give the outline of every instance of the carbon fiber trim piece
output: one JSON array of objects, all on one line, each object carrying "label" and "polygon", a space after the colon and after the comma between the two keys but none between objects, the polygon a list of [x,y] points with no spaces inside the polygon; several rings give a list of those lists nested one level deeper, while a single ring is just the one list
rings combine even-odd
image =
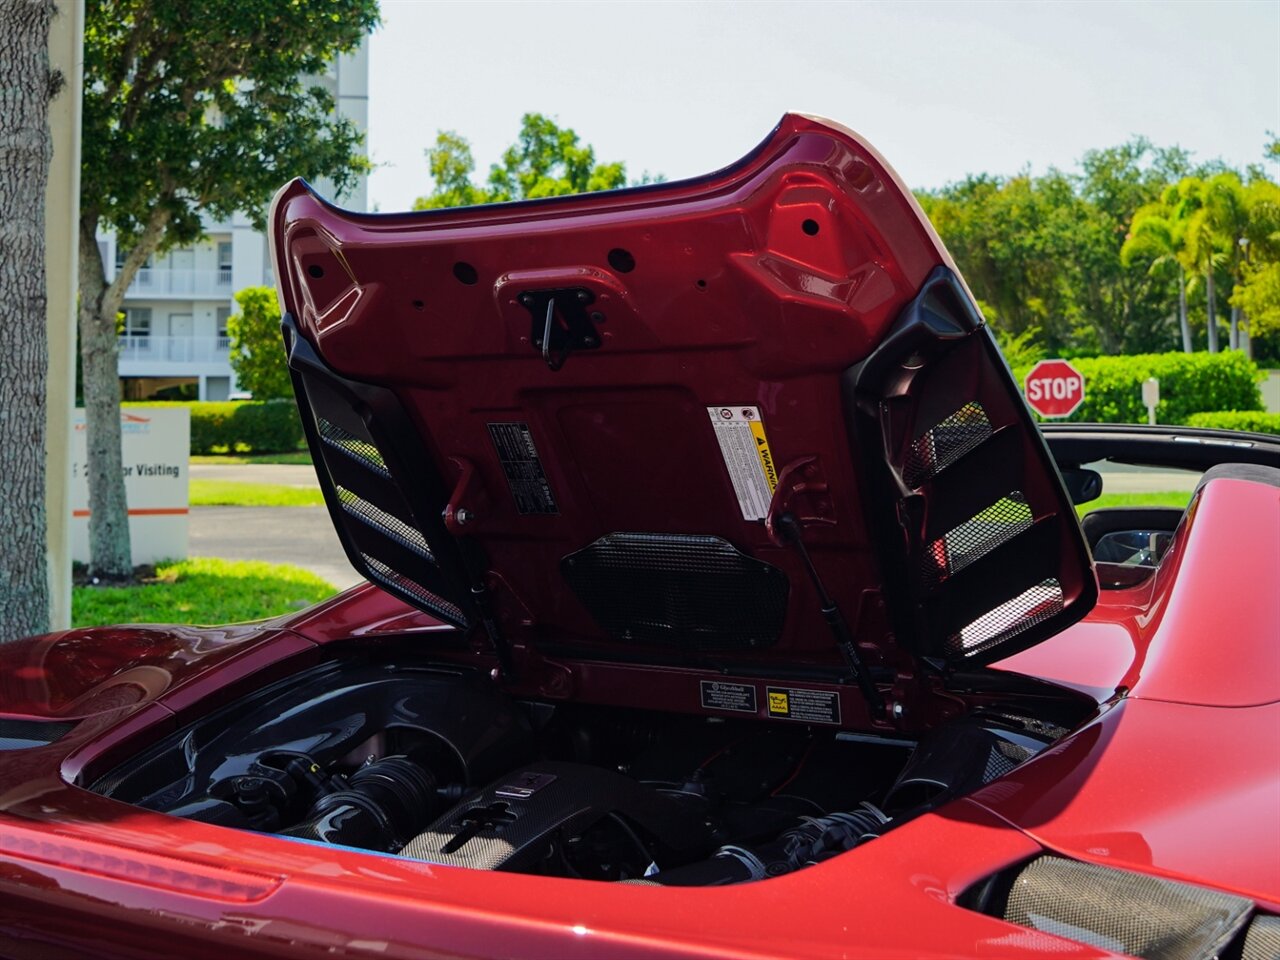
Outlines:
[{"label": "carbon fiber trim piece", "polygon": [[1247,930],[1244,941],[1240,960],[1275,960],[1280,957],[1280,916],[1261,915],[1254,918]]},{"label": "carbon fiber trim piece", "polygon": [[1247,920],[1254,904],[1250,900],[1199,887],[1135,873],[1045,855],[1030,862],[1016,874],[1002,917],[1015,924],[1148,960],[1209,960],[1227,946]]},{"label": "carbon fiber trim piece", "polygon": [[18,750],[44,746],[61,738],[75,726],[73,722],[46,721],[33,721],[10,719],[0,719],[0,752]]}]

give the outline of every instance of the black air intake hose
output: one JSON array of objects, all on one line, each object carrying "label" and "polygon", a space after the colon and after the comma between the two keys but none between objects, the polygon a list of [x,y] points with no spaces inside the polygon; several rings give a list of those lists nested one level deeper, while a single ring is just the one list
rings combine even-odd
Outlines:
[{"label": "black air intake hose", "polygon": [[361,767],[347,778],[346,786],[317,798],[303,822],[279,832],[285,836],[386,852],[398,849],[406,839],[415,835],[434,814],[438,803],[436,777],[428,770],[404,756],[390,756]]},{"label": "black air intake hose", "polygon": [[729,845],[721,847],[711,859],[660,872],[647,878],[652,884],[677,886],[713,886],[758,880],[782,875],[855,847],[864,840],[879,836],[889,824],[889,818],[873,805],[865,803],[853,812],[837,813],[819,818],[802,818],[802,823],[786,832],[772,842],[751,848]]}]

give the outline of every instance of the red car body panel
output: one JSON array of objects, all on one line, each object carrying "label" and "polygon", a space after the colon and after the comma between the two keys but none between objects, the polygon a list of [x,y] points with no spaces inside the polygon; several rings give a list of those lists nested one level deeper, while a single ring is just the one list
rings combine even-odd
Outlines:
[{"label": "red car body panel", "polygon": [[[1280,609],[1268,585],[1249,581],[1279,572],[1280,496],[1274,486],[1229,477],[1208,481],[1198,492],[1156,573],[1131,589],[1106,591],[1082,622],[995,665],[1090,697],[1098,707],[1089,721],[1013,772],[857,848],[793,874],[734,886],[678,890],[436,866],[428,862],[316,844],[173,817],[110,799],[83,787],[167,734],[243,694],[360,646],[430,649],[455,630],[377,589],[361,585],[313,609],[256,625],[76,630],[0,645],[0,719],[75,722],[53,744],[0,753],[0,956],[31,957],[1114,957],[1117,953],[1015,925],[956,905],[960,893],[991,874],[1044,852],[1164,876],[1250,897],[1263,910],[1280,911]],[[803,384],[815,371],[830,371],[857,361],[934,268],[950,261],[907,193],[878,155],[849,132],[792,117],[745,168],[636,196],[636,223],[629,224],[626,197],[579,198],[571,205],[575,218],[598,207],[609,237],[632,231],[628,245],[666,258],[662,271],[690,274],[682,300],[712,318],[751,300],[753,284],[785,289],[790,350],[770,353],[748,335],[729,350],[716,323],[661,334],[683,342],[683,356],[728,391],[756,382],[762,369]],[[453,377],[447,358],[503,353],[511,345],[483,343],[493,331],[463,330],[425,299],[392,303],[386,286],[362,286],[354,301],[322,302],[323,284],[293,294],[306,308],[302,328],[342,358],[344,374],[402,378]],[[697,667],[526,655],[527,668],[510,688],[515,695],[696,713],[699,678],[734,678]],[[542,567],[554,567],[563,549],[523,518],[500,515],[486,537],[514,591],[534,597],[555,590]],[[358,272],[364,231],[375,231],[393,272],[412,277],[419,266],[393,255],[397,230],[411,231],[412,219],[369,218],[311,249],[301,236],[289,244],[305,264],[338,247]],[[578,538],[620,520],[601,491],[624,481],[630,453],[588,475],[554,477],[564,497],[591,517]],[[617,416],[634,436],[657,442],[633,411],[653,399],[643,392],[645,378],[666,376],[662,362],[620,345],[614,367],[627,411]],[[822,543],[825,563],[845,552],[844,581],[872,575],[864,525],[852,503],[835,498],[841,526]],[[734,521],[693,498],[628,517],[616,529],[700,529]],[[838,426],[805,420],[796,409],[765,409],[785,453],[834,448]],[[441,217],[443,237],[452,217],[468,228],[466,254],[482,274],[502,266],[486,262],[483,242],[528,212],[462,211]],[[804,170],[818,165],[842,178],[860,202],[835,214]],[[787,654],[820,663],[834,659],[815,617],[784,644]],[[861,330],[835,337],[825,302],[855,302],[866,320]],[[462,407],[512,404],[500,376],[470,386]],[[480,641],[470,648],[440,644],[440,658],[495,668],[490,646]],[[393,339],[406,318],[440,331],[430,357],[420,344]],[[850,687],[831,685],[851,726],[876,726]],[[454,448],[471,443],[438,397],[422,393]],[[787,253],[806,218],[820,222],[803,267]],[[745,236],[756,246],[731,275],[710,269]],[[550,613],[567,630],[590,638],[593,628],[570,607]],[[672,208],[669,223],[649,224],[638,210],[660,195]],[[534,228],[549,246],[562,208],[548,203]],[[690,241],[673,254],[646,231],[686,230]],[[943,698],[930,705],[920,722],[939,723],[964,703]],[[885,663],[909,676],[912,659],[891,646],[878,650]],[[856,489],[851,472],[827,462],[834,492]],[[823,378],[812,377],[814,408],[837,409]],[[582,386],[572,360],[554,383],[567,394]],[[301,191],[286,193],[287,203],[313,207],[318,218],[327,208]],[[815,355],[805,345],[845,342],[846,355]],[[853,287],[825,288],[815,277],[859,276]],[[703,486],[723,488],[723,477],[687,475]],[[776,552],[762,531],[753,545]],[[560,250],[563,262],[592,261]]]},{"label": "red car body panel", "polygon": [[[1204,645],[1200,607],[1170,603],[1172,592],[1208,597],[1194,571],[1216,583],[1216,572],[1271,549],[1262,539],[1217,534],[1280,522],[1280,499],[1264,485],[1224,479],[1203,488],[1151,586],[1110,593],[1085,622],[1003,664],[1095,692],[1110,705],[1091,723],[993,785],[825,864],[767,882],[730,888],[661,890],[446,868],[343,849],[326,849],[136,810],[67,783],[83,764],[170,731],[206,688],[211,694],[255,664],[312,662],[351,625],[391,625],[431,631],[427,618],[368,586],[357,588],[318,608],[243,635],[235,655],[190,627],[147,631],[161,672],[173,670],[173,683],[143,685],[109,676],[85,693],[132,688],[128,702],[90,717],[62,741],[0,759],[0,950],[17,957],[80,956],[109,941],[108,956],[312,956],[531,956],[864,957],[984,955],[993,957],[1112,956],[1105,951],[1026,930],[954,906],[957,894],[979,878],[1045,848],[1065,855],[1220,887],[1255,899],[1265,909],[1280,910],[1280,739],[1280,697],[1260,679],[1263,706],[1221,707],[1143,697],[1138,689],[1169,690],[1158,679]],[[116,634],[87,629],[0,647],[0,676],[23,677],[24,690],[36,689],[60,642],[119,652],[122,675],[138,666]],[[1230,688],[1232,675],[1246,683],[1252,663],[1270,663],[1280,612],[1274,609],[1233,642],[1238,660],[1220,663],[1213,676]]]}]

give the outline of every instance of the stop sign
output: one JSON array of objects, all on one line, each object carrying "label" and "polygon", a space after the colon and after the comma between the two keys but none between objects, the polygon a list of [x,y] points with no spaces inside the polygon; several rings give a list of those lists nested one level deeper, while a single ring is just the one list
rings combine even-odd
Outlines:
[{"label": "stop sign", "polygon": [[1041,416],[1048,418],[1058,418],[1070,416],[1084,401],[1084,378],[1068,361],[1060,359],[1042,360],[1034,366],[1025,379],[1025,394],[1028,405]]}]

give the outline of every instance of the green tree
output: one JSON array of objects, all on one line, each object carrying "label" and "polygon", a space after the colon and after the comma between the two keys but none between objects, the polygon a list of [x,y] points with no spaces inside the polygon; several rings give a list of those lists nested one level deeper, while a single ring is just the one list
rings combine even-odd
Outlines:
[{"label": "green tree", "polygon": [[[80,259],[80,334],[89,462],[91,571],[102,578],[127,579],[131,574],[129,534],[121,465],[116,320],[126,291],[145,261],[169,247],[193,243],[203,235],[205,218],[221,219],[242,211],[261,226],[271,192],[292,176],[330,179],[342,193],[367,166],[355,125],[334,116],[334,96],[322,78],[336,55],[355,48],[378,20],[376,0],[213,0],[193,4],[163,0],[89,0],[86,4]],[[99,227],[111,229],[128,256],[109,282],[96,239]]]},{"label": "green tree", "polygon": [[1072,298],[1084,322],[1092,328],[1106,353],[1133,353],[1168,349],[1174,345],[1173,277],[1167,272],[1150,270],[1150,264],[1123,258],[1123,248],[1138,210],[1158,200],[1167,186],[1193,170],[1189,156],[1182,148],[1158,148],[1145,138],[1138,137],[1118,146],[1088,151],[1082,159],[1077,186],[1080,199],[1086,206],[1089,230],[1080,244]]},{"label": "green tree", "polygon": [[1166,259],[1169,252],[1147,235],[1133,243],[1133,222],[1138,211],[1158,202],[1165,187],[1192,172],[1217,173],[1220,163],[1194,168],[1185,150],[1156,147],[1141,137],[1127,143],[1085,153],[1077,173],[1052,169],[1042,176],[973,176],[939,190],[924,192],[918,198],[977,295],[992,308],[992,321],[1010,338],[1038,328],[1037,340],[1050,352],[1131,352],[1167,350],[1175,341],[1176,271]]},{"label": "green tree", "polygon": [[1272,364],[1280,360],[1280,185],[1257,178],[1245,187],[1244,193],[1247,221],[1243,243],[1239,243],[1242,253],[1240,281],[1231,295],[1231,305],[1239,311],[1248,331],[1251,351],[1258,349]]},{"label": "green tree", "polygon": [[1057,171],[1040,179],[1024,174],[1006,179],[987,175],[974,176],[935,192],[920,194],[921,203],[978,298],[988,305],[996,325],[1012,337],[1038,328],[1046,345],[1056,352],[1072,339],[1072,313],[1064,268],[1070,263],[1073,222],[1079,214],[1070,182]]},{"label": "green tree", "polygon": [[1280,336],[1280,263],[1272,262],[1253,267],[1249,272],[1246,280],[1233,296],[1232,302],[1241,308],[1248,317],[1250,338],[1254,339]]},{"label": "green tree", "polygon": [[597,163],[593,147],[582,144],[578,134],[570,128],[560,128],[553,119],[537,112],[523,115],[519,137],[503,154],[500,162],[491,165],[486,186],[477,186],[472,179],[475,163],[468,141],[453,131],[439,131],[435,146],[427,150],[428,167],[434,182],[433,192],[414,201],[414,209],[430,209],[563,195],[612,189],[627,185],[625,163]]},{"label": "green tree", "polygon": [[281,316],[275,290],[270,287],[259,286],[244,288],[234,296],[240,310],[228,319],[228,332],[230,340],[230,362],[240,387],[260,400],[291,397],[292,393],[291,381],[281,337]]}]

